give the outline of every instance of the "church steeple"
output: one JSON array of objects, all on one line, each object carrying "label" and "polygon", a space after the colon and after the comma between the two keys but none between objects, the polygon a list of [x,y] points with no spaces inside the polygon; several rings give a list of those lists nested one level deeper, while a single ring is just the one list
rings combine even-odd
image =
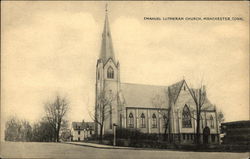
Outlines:
[{"label": "church steeple", "polygon": [[113,49],[111,34],[109,26],[108,16],[107,3],[106,5],[106,10],[105,8],[106,13],[105,17],[103,33],[102,34],[102,40],[100,56],[99,58],[103,60],[104,64],[111,58],[112,58],[112,59],[116,64],[115,57]]}]

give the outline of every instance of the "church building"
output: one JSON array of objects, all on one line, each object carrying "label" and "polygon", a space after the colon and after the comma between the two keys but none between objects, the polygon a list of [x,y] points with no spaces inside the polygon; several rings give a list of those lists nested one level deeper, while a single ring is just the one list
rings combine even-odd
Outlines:
[{"label": "church building", "polygon": [[[113,133],[114,124],[121,128],[138,129],[144,133],[164,134],[166,130],[166,122],[168,122],[168,133],[176,143],[193,143],[194,141],[196,130],[196,106],[194,97],[191,92],[197,92],[197,89],[190,88],[184,79],[168,86],[161,86],[127,83],[123,83],[120,78],[120,65],[118,60],[115,56],[115,52],[112,44],[112,40],[107,11],[106,11],[100,54],[96,67],[96,93],[95,116],[98,121],[104,120],[103,134]],[[201,112],[200,123],[201,141],[205,142],[204,139],[203,132],[206,132],[208,143],[219,143],[219,125],[218,125],[216,108],[206,97]],[[96,134],[100,134],[100,124],[96,123],[95,128]],[[205,86],[201,89],[206,92]]]}]

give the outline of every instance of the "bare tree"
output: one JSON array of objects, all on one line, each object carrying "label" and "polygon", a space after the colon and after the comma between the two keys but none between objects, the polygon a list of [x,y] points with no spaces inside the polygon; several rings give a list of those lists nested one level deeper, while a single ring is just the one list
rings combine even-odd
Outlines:
[{"label": "bare tree", "polygon": [[55,99],[55,100],[47,102],[45,105],[45,107],[46,117],[48,121],[53,128],[54,130],[54,134],[56,138],[56,142],[59,142],[59,135],[60,131],[65,115],[69,108],[69,104],[67,99],[64,97],[60,97],[62,96],[57,95]]},{"label": "bare tree", "polygon": [[196,113],[196,117],[193,116],[193,117],[196,121],[196,144],[200,145],[200,122],[202,109],[203,111],[204,109],[203,107],[206,100],[206,89],[205,91],[204,87],[205,86],[201,87],[197,89],[190,89],[190,91],[195,103],[196,109],[195,108]]},{"label": "bare tree", "polygon": [[[166,103],[163,99],[163,97],[158,94],[156,94],[152,99],[152,103],[155,108],[158,108],[158,112],[160,116],[161,115],[164,121],[164,136],[166,139],[166,135],[168,131],[168,141],[171,141],[169,140],[170,134],[169,136],[170,132],[170,108],[171,110],[170,106],[167,110],[166,106],[167,107]],[[158,115],[158,126],[159,124],[158,128],[159,134],[160,136],[160,118]]]},{"label": "bare tree", "polygon": [[112,93],[111,91],[106,95],[105,91],[101,91],[97,99],[97,105],[94,113],[89,112],[90,116],[95,123],[100,126],[99,133],[100,134],[99,137],[100,143],[102,143],[103,135],[104,126],[105,122],[112,114],[112,102],[114,98]]}]

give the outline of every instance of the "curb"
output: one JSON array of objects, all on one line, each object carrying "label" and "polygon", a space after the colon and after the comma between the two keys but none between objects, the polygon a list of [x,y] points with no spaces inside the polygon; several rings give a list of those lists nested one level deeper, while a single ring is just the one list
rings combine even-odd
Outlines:
[{"label": "curb", "polygon": [[107,147],[103,146],[97,146],[85,144],[79,144],[70,142],[72,143],[69,143],[65,142],[65,144],[70,144],[78,146],[82,146],[95,148],[100,149],[117,149],[132,150],[137,150],[152,151],[180,151],[182,150],[168,149],[156,149],[146,148],[130,147],[121,147],[111,146]]},{"label": "curb", "polygon": [[128,147],[120,147],[112,146],[108,147],[102,146],[97,146],[85,144],[70,143],[65,142],[67,143],[64,144],[70,144],[80,146],[90,147],[94,148],[105,149],[119,149],[132,150],[130,149],[136,150],[136,148]]}]

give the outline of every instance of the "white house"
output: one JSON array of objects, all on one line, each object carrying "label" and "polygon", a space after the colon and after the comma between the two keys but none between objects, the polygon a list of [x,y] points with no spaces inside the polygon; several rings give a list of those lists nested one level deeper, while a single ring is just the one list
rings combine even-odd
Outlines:
[{"label": "white house", "polygon": [[94,122],[86,122],[82,121],[84,122],[72,122],[71,135],[71,141],[83,141],[90,137],[94,134]]}]

